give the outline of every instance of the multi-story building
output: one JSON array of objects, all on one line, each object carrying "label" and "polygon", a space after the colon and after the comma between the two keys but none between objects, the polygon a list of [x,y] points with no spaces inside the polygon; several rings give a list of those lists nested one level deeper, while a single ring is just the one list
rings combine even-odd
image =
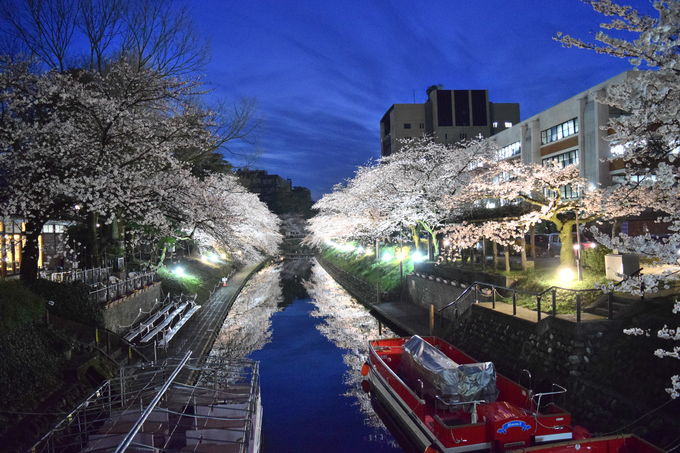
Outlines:
[{"label": "multi-story building", "polygon": [[618,110],[597,101],[598,96],[604,95],[607,87],[620,83],[634,75],[634,71],[628,71],[595,86],[537,114],[493,135],[492,139],[500,146],[499,159],[520,159],[526,163],[545,163],[549,161],[558,161],[565,165],[578,164],[581,175],[594,185],[609,185],[623,170],[620,163],[607,161],[613,155],[609,143],[606,139],[608,133],[606,126],[610,118],[623,113]]},{"label": "multi-story building", "polygon": [[[495,134],[491,137],[500,147],[498,159],[520,159],[525,163],[545,163],[557,161],[563,165],[578,164],[581,175],[594,187],[605,186],[618,183],[624,172],[623,161],[615,160],[619,146],[612,146],[607,139],[608,131],[607,125],[610,118],[623,114],[622,111],[597,101],[597,99],[605,94],[608,87],[619,84],[632,77],[636,77],[636,71],[627,71],[588,89],[550,108]],[[665,225],[653,223],[642,217],[637,219],[630,219],[622,225],[622,231],[632,234],[639,234],[644,231],[655,232],[665,232]],[[578,189],[567,186],[562,188],[564,197],[579,197]]]},{"label": "multi-story building", "polygon": [[520,118],[519,103],[495,103],[489,102],[487,90],[445,90],[436,85],[427,89],[427,99],[425,103],[401,104],[393,104],[383,116],[380,123],[381,147],[381,155],[386,156],[397,150],[401,139],[418,137],[424,134],[433,136],[442,143],[450,143],[479,136],[488,137],[517,123]]}]

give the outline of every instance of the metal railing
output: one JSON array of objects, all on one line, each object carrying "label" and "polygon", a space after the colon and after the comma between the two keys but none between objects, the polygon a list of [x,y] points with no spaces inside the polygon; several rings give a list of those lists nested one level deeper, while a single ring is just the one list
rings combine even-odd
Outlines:
[{"label": "metal railing", "polygon": [[[574,307],[576,322],[580,323],[582,319],[583,305],[583,295],[601,292],[597,289],[575,289],[552,286],[540,292],[530,291],[507,287],[484,282],[475,281],[469,286],[452,302],[439,309],[439,312],[454,306],[458,309],[458,306],[465,296],[469,295],[473,290],[475,295],[474,300],[479,302],[480,296],[489,299],[494,310],[499,298],[506,299],[511,297],[512,311],[512,315],[517,317],[518,296],[527,296],[535,298],[535,309],[538,322],[545,315],[552,317],[557,317],[557,291],[564,291],[573,294],[575,299]],[[545,307],[545,299],[549,297],[549,306]],[[499,291],[510,293],[504,296]],[[611,298],[609,311],[611,320]]]},{"label": "metal railing", "polygon": [[158,280],[156,272],[147,272],[149,273],[140,274],[129,278],[89,292],[89,298],[91,302],[101,304],[118,299],[132,293],[136,290],[143,288],[150,285]]},{"label": "metal railing", "polygon": [[81,282],[88,284],[94,284],[107,280],[111,274],[112,267],[105,267],[101,268],[84,269],[80,270],[78,269],[69,271],[48,273],[43,273],[42,277],[51,281],[60,283]]}]

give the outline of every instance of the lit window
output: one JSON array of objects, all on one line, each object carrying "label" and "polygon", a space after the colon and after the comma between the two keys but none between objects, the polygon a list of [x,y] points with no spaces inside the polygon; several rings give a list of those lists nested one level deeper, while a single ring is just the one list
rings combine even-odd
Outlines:
[{"label": "lit window", "polygon": [[541,132],[541,144],[544,145],[567,137],[578,133],[578,122],[576,118],[575,118],[568,121],[552,127]]},{"label": "lit window", "polygon": [[497,152],[497,159],[500,160],[512,157],[521,154],[521,145],[519,141],[516,142],[501,148]]},{"label": "lit window", "polygon": [[511,122],[504,122],[504,126],[507,128],[512,127],[513,123]]},{"label": "lit window", "polygon": [[493,128],[498,128],[498,122],[493,122],[492,124]]}]

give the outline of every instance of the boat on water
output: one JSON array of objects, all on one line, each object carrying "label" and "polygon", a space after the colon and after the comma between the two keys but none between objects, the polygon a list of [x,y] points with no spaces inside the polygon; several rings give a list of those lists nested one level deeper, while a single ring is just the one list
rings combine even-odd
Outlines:
[{"label": "boat on water", "polygon": [[409,338],[370,340],[367,361],[362,368],[362,375],[367,376],[370,390],[381,402],[421,451],[447,453],[485,450],[498,452],[515,451],[562,453],[576,451],[584,448],[591,452],[624,453],[631,452],[654,453],[663,451],[633,435],[592,438],[586,429],[573,425],[571,415],[556,403],[556,398],[567,390],[555,383],[550,391],[536,393],[496,372],[492,362],[479,362],[440,338],[414,336]]}]

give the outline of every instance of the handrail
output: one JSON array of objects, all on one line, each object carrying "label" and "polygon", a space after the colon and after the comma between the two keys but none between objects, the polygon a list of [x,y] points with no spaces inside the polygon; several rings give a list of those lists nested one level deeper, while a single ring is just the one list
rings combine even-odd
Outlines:
[{"label": "handrail", "polygon": [[601,290],[595,288],[579,289],[566,288],[557,286],[552,286],[542,291],[538,292],[506,287],[492,283],[478,281],[474,281],[453,301],[438,310],[440,312],[458,303],[473,289],[476,291],[480,288],[492,288],[492,305],[495,309],[496,298],[496,294],[498,294],[498,290],[504,290],[512,293],[513,305],[513,316],[516,315],[516,298],[517,294],[523,294],[532,296],[536,298],[537,305],[536,310],[539,322],[541,319],[541,300],[546,293],[552,292],[552,316],[556,316],[556,290],[567,291],[576,294],[576,322],[581,323],[581,293],[588,293],[597,292]]},{"label": "handrail", "polygon": [[437,311],[439,313],[460,301],[460,300],[468,294],[474,287],[474,285],[470,285],[453,301],[441,308]]}]

